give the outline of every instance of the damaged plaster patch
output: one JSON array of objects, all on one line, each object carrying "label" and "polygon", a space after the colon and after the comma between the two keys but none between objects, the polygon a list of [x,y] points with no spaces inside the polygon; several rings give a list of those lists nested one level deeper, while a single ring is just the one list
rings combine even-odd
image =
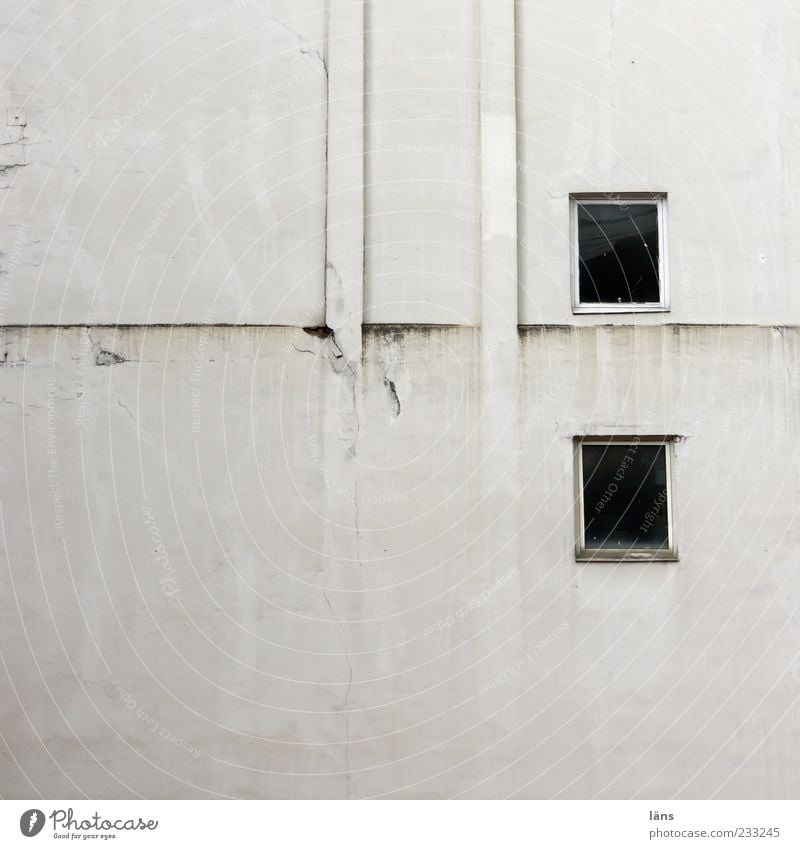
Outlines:
[{"label": "damaged plaster patch", "polygon": [[390,400],[390,406],[391,415],[395,418],[399,417],[401,410],[401,404],[397,394],[395,382],[387,377],[383,377],[383,383],[387,388]]},{"label": "damaged plaster patch", "polygon": [[127,362],[125,357],[115,352],[106,349],[96,342],[92,335],[91,329],[87,326],[86,332],[92,346],[93,351],[96,351],[95,358],[95,365],[100,366],[109,366],[122,363]]},{"label": "damaged plaster patch", "polygon": [[333,332],[331,328],[327,326],[315,326],[313,327],[304,327],[303,330],[306,334],[325,339],[329,337]]},{"label": "damaged plaster patch", "polygon": [[12,173],[19,168],[25,167],[30,163],[20,162],[5,164],[0,164],[0,175],[8,176]]},{"label": "damaged plaster patch", "polygon": [[107,366],[125,362],[125,358],[117,353],[103,349],[102,349],[96,354],[95,361],[96,365],[101,366]]},{"label": "damaged plaster patch", "polygon": [[409,397],[411,385],[411,375],[403,363],[402,347],[397,338],[390,334],[383,342],[379,360],[383,360],[383,367],[380,379],[386,390],[387,413],[394,419],[398,419],[402,411],[403,404]]},{"label": "damaged plaster patch", "polygon": [[25,144],[27,140],[25,136],[26,117],[24,108],[15,110],[8,110],[7,120],[8,124],[0,133],[0,177],[2,177],[2,188],[8,188],[11,183],[7,180],[16,169],[27,166]]},{"label": "damaged plaster patch", "polygon": [[0,367],[11,367],[22,366],[26,365],[28,361],[24,358],[17,359],[13,359],[9,360],[9,351],[5,350],[3,353],[2,358],[0,358]]}]

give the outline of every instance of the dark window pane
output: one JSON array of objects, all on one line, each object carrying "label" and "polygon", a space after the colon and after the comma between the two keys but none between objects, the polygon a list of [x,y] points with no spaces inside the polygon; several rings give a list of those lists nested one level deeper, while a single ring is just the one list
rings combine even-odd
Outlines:
[{"label": "dark window pane", "polygon": [[585,205],[578,203],[579,274],[580,303],[651,303],[660,301],[658,270],[659,258],[658,219],[657,205],[651,203],[609,204],[591,204]]},{"label": "dark window pane", "polygon": [[608,445],[582,444],[584,520],[585,548],[590,549],[668,549],[668,524],[666,464],[666,449],[664,445],[624,444],[617,443]]}]

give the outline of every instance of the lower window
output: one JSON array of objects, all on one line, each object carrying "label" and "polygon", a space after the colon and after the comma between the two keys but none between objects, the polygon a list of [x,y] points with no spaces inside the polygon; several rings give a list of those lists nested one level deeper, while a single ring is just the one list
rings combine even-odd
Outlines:
[{"label": "lower window", "polygon": [[575,453],[578,514],[576,555],[580,560],[676,560],[677,556],[673,533],[671,468],[673,441],[668,437],[585,437],[576,440]]}]

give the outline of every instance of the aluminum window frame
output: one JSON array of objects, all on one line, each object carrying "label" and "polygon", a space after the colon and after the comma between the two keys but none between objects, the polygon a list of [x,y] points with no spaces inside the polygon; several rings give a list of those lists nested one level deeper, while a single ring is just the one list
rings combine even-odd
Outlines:
[{"label": "aluminum window frame", "polygon": [[[614,314],[668,312],[670,308],[669,277],[668,272],[668,232],[667,193],[606,192],[608,193],[570,193],[570,233],[572,310],[574,314]],[[578,210],[578,206],[605,205],[625,206],[633,203],[651,203],[656,206],[659,246],[658,272],[660,301],[654,302],[615,304],[611,302],[583,303],[580,299],[580,264]]]},{"label": "aluminum window frame", "polygon": [[[675,486],[673,476],[675,435],[652,435],[642,436],[634,434],[628,435],[592,436],[588,435],[575,436],[573,440],[575,495],[575,559],[580,562],[677,562],[679,559],[674,526],[674,494]],[[664,549],[621,549],[587,548],[585,544],[585,531],[583,485],[583,445],[632,445],[663,445],[665,449],[665,463],[667,502],[667,522],[668,546]]]}]

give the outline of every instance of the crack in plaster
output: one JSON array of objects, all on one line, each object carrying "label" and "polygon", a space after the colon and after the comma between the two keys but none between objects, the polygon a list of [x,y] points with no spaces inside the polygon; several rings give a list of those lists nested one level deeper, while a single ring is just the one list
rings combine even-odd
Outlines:
[{"label": "crack in plaster", "polygon": [[307,38],[276,16],[272,16],[272,21],[297,38],[299,43],[299,52],[305,55],[318,58],[327,79],[328,74],[328,70],[326,61],[317,48],[315,48]]},{"label": "crack in plaster", "polygon": [[123,403],[118,392],[116,392],[116,401],[118,405],[124,410],[135,424],[137,423],[136,419],[131,411],[128,406]]},{"label": "crack in plaster", "polygon": [[343,654],[348,668],[348,679],[345,686],[345,693],[343,701],[343,711],[345,731],[345,764],[346,798],[353,798],[351,767],[351,750],[352,740],[350,724],[350,701],[353,683],[353,667],[349,644],[349,626],[342,623],[333,608],[327,591],[320,587],[323,597],[333,619],[343,633],[344,643],[344,650]]},{"label": "crack in plaster", "polygon": [[328,358],[335,374],[341,376],[347,373],[349,380],[349,388],[352,399],[352,435],[346,443],[347,450],[351,457],[355,457],[357,444],[360,432],[360,422],[358,413],[357,398],[358,386],[357,371],[355,365],[348,360],[336,339],[335,331],[332,331],[328,337],[328,343],[332,350],[333,356]]}]

